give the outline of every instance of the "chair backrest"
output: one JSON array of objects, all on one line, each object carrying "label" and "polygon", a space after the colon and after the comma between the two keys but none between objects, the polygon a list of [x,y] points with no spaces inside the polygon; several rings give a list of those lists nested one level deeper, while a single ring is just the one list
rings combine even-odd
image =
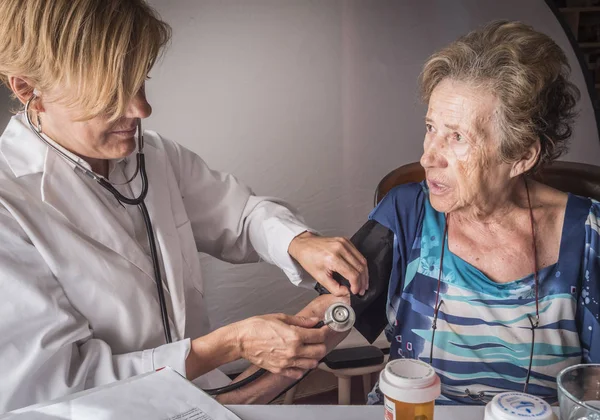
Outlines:
[{"label": "chair backrest", "polygon": [[[559,190],[594,199],[600,201],[600,167],[594,165],[572,162],[556,161],[542,168],[534,178],[543,183]],[[421,182],[425,176],[424,170],[418,162],[414,162],[395,169],[386,175],[379,183],[375,192],[375,206],[395,186],[407,183],[416,182]]]}]

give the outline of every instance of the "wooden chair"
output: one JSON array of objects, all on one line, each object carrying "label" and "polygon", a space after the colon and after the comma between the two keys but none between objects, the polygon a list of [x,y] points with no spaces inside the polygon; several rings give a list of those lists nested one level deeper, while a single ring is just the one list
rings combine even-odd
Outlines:
[{"label": "wooden chair", "polygon": [[[573,162],[557,161],[544,167],[534,178],[541,182],[559,190],[594,199],[600,201],[600,167],[593,165]],[[392,188],[398,185],[414,182],[421,182],[425,176],[424,170],[418,162],[408,164],[404,165],[388,173],[378,184],[375,193],[375,205],[377,205]]]}]

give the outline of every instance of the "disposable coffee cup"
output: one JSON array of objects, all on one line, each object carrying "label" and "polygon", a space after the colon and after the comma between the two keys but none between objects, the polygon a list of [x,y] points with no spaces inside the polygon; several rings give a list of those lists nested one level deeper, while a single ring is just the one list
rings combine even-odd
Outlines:
[{"label": "disposable coffee cup", "polygon": [[550,405],[542,399],[531,395],[518,392],[506,392],[497,395],[486,405],[484,420],[518,420],[516,419],[527,420],[531,419],[540,420],[556,420]]},{"label": "disposable coffee cup", "polygon": [[435,400],[441,395],[441,387],[440,380],[434,369],[428,364],[419,360],[407,359],[396,359],[388,363],[380,375],[379,387],[384,396],[384,404],[385,420],[433,420]]}]

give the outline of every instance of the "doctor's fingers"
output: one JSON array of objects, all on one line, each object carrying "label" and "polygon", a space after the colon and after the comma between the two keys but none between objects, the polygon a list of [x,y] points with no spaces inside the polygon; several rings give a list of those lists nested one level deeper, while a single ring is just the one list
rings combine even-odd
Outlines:
[{"label": "doctor's fingers", "polygon": [[350,284],[350,289],[352,293],[356,295],[361,293],[364,289],[363,289],[365,281],[363,277],[366,270],[366,266],[362,266],[356,261],[356,266],[349,260],[353,260],[354,258],[351,253],[344,248],[339,257],[334,260],[329,268],[330,270],[338,273],[346,279]]},{"label": "doctor's fingers", "polygon": [[367,260],[359,251],[349,240],[345,239],[342,243],[346,252],[344,256],[346,260],[354,269],[360,273],[360,282],[361,286],[360,293],[365,292],[368,288],[369,283],[368,270],[368,265]]}]

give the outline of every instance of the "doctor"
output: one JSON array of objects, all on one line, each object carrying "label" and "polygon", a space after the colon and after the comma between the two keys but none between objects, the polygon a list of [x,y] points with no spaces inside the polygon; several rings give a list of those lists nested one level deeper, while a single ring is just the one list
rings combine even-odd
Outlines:
[{"label": "doctor", "polygon": [[[321,359],[333,344],[325,328],[313,329],[326,304],[305,308],[300,316],[276,314],[250,318],[209,333],[198,251],[235,263],[265,260],[280,267],[295,285],[302,281],[301,267],[338,296],[346,293],[330,276],[334,270],[351,280],[352,293],[364,292],[368,285],[365,260],[346,239],[318,237],[281,200],[256,196],[233,176],[211,170],[199,156],[151,131],[143,132],[148,189],[145,204],[153,227],[148,234],[140,206],[124,204],[92,177],[101,176],[126,197],[138,197],[144,188],[135,156],[142,133],[138,124],[152,112],[143,90],[146,77],[170,36],[170,28],[141,0],[1,0],[0,5],[0,78],[28,110],[13,117],[0,138],[0,373],[0,412],[55,398],[169,365],[204,388],[223,385],[227,379],[216,367],[242,357],[276,375],[262,380],[289,383],[276,377],[298,378]],[[157,271],[153,265],[151,238],[155,239]],[[160,289],[164,295],[165,317],[161,316]]]}]

